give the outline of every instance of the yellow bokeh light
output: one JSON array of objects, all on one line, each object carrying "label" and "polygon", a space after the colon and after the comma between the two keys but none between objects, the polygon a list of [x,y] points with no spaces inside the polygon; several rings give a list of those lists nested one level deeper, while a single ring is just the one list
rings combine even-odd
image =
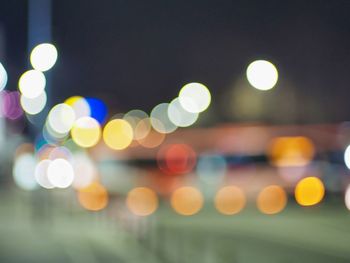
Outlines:
[{"label": "yellow bokeh light", "polygon": [[129,123],[126,121],[122,119],[114,119],[107,123],[103,131],[103,138],[106,145],[112,149],[117,150],[121,150],[127,148],[131,143],[133,139],[133,130]]},{"label": "yellow bokeh light", "polygon": [[138,187],[133,189],[128,193],[126,201],[127,206],[130,211],[134,214],[140,216],[146,216],[150,215],[155,212],[158,206],[158,198],[155,192],[151,189],[144,187]]},{"label": "yellow bokeh light", "polygon": [[270,161],[274,165],[279,167],[302,166],[309,164],[312,160],[314,156],[315,152],[314,144],[312,142],[309,138],[300,136],[295,137],[280,137],[273,139],[270,145],[269,152]]},{"label": "yellow bokeh light", "polygon": [[260,211],[265,214],[274,214],[278,213],[284,209],[287,203],[287,195],[284,189],[281,187],[277,185],[272,185],[264,188],[259,194],[257,200],[257,206]]},{"label": "yellow bokeh light", "polygon": [[183,187],[176,189],[173,193],[171,197],[171,205],[172,207],[178,214],[188,216],[194,215],[200,211],[203,205],[203,197],[200,191],[193,187]]},{"label": "yellow bokeh light", "polygon": [[227,215],[231,215],[239,213],[244,207],[246,203],[246,199],[243,191],[239,188],[235,186],[228,186],[221,188],[217,193],[215,197],[215,206],[218,211],[223,214]]},{"label": "yellow bokeh light", "polygon": [[101,134],[101,129],[99,123],[94,119],[90,117],[84,117],[77,119],[71,130],[71,132],[72,140],[78,145],[82,147],[91,147],[97,144],[100,138]]},{"label": "yellow bokeh light", "polygon": [[307,177],[298,182],[298,183],[295,189],[295,198],[297,202],[297,203],[303,206],[311,206],[319,203],[323,198],[325,194],[325,188],[322,182],[319,178],[315,177]]},{"label": "yellow bokeh light", "polygon": [[89,186],[82,188],[78,190],[78,200],[82,207],[83,207],[88,210],[95,211],[101,210],[107,206],[108,200],[108,193],[106,189],[100,184],[96,182],[92,182]]}]

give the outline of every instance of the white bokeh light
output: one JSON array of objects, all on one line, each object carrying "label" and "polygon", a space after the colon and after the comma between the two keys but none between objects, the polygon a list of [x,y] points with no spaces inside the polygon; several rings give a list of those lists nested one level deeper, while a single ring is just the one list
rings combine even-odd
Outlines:
[{"label": "white bokeh light", "polygon": [[48,123],[51,129],[55,132],[62,134],[68,133],[72,127],[74,123],[76,118],[75,113],[72,107],[68,105],[63,103],[64,104],[58,104],[51,109],[48,116]]},{"label": "white bokeh light", "polygon": [[30,62],[34,69],[41,71],[46,71],[52,68],[56,62],[58,55],[56,47],[53,45],[48,43],[44,43],[36,46],[32,51],[30,57]]},{"label": "white bokeh light", "polygon": [[97,175],[97,170],[94,164],[90,158],[85,154],[81,153],[79,153],[74,156],[74,162],[73,167],[75,176],[74,179],[73,183],[73,187],[78,189],[81,188],[85,187],[89,185],[96,179]]},{"label": "white bokeh light", "polygon": [[349,184],[347,188],[346,188],[344,200],[345,202],[345,204],[348,210],[350,210],[350,186]]},{"label": "white bokeh light", "polygon": [[350,145],[348,145],[344,153],[344,161],[348,169],[350,169]]},{"label": "white bokeh light", "polygon": [[74,179],[74,171],[72,166],[67,160],[59,158],[59,159],[52,160],[48,167],[47,173],[49,182],[54,186],[60,188],[65,188],[69,187],[72,183]]},{"label": "white bokeh light", "polygon": [[43,73],[39,71],[35,70],[29,70],[22,74],[20,78],[18,83],[19,89],[23,96],[27,97],[28,98],[33,98],[37,97],[44,91],[46,84],[46,79]]},{"label": "white bokeh light", "polygon": [[25,190],[33,190],[37,188],[37,183],[35,179],[34,172],[35,174],[36,161],[35,157],[31,154],[24,154],[20,156],[19,156],[15,161],[13,169],[13,174],[16,185]]},{"label": "white bokeh light", "polygon": [[205,111],[209,106],[211,102],[211,95],[209,89],[204,85],[200,83],[194,83],[196,82],[187,84],[183,87],[182,88],[179,93],[179,100],[183,108],[187,111],[193,113],[199,113]]},{"label": "white bokeh light", "polygon": [[246,73],[247,78],[250,84],[255,88],[259,90],[269,90],[273,88],[276,84],[278,80],[278,72],[276,68],[271,62],[264,60],[259,60],[252,62],[248,67]]},{"label": "white bokeh light", "polygon": [[170,104],[168,108],[168,116],[172,123],[179,127],[187,127],[195,123],[198,118],[199,114],[186,111],[182,106],[178,98],[175,98]]},{"label": "white bokeh light", "polygon": [[45,91],[43,91],[40,95],[34,98],[29,98],[25,96],[21,96],[20,102],[23,109],[26,113],[33,115],[40,113],[45,107],[47,100],[47,96]]},{"label": "white bokeh light", "polygon": [[153,128],[157,131],[161,133],[170,133],[176,130],[177,126],[172,122],[171,121],[168,116],[168,110],[169,104],[167,103],[162,103],[154,107],[150,115],[151,119],[151,124]]},{"label": "white bokeh light", "polygon": [[55,187],[50,183],[50,182],[48,179],[48,168],[51,162],[51,160],[45,159],[43,160],[42,160],[36,165],[35,172],[35,178],[38,184],[42,187],[46,189],[51,189]]},{"label": "white bokeh light", "polygon": [[0,91],[4,89],[7,83],[8,79],[7,73],[3,65],[0,62]]}]

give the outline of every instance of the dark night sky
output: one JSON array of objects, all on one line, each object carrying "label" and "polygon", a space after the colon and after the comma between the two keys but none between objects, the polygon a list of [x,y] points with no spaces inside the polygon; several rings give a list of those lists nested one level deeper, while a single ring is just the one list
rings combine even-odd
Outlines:
[{"label": "dark night sky", "polygon": [[[148,1],[113,0],[96,1],[70,0],[53,1],[53,41],[59,49],[59,60],[52,72],[53,99],[56,103],[72,95],[97,96],[104,99],[113,113],[138,108],[148,111],[159,102],[166,102],[174,98],[183,84],[192,81],[203,82],[212,90],[213,107],[207,114],[210,121],[260,120],[270,122],[326,122],[342,121],[350,118],[349,78],[350,64],[350,1],[341,0],[257,1],[210,1],[206,0]],[[269,59],[279,68],[280,81],[276,89],[264,94],[251,94],[263,100],[260,114],[240,118],[240,110],[232,104],[241,98],[236,94],[236,100],[227,99],[236,87],[234,83],[242,77],[248,64],[255,59]],[[9,69],[11,89],[15,87],[18,76],[26,67],[28,54],[26,50],[26,0],[1,0],[0,19],[7,33],[6,63]],[[235,108],[235,115],[227,112],[228,107]]]}]

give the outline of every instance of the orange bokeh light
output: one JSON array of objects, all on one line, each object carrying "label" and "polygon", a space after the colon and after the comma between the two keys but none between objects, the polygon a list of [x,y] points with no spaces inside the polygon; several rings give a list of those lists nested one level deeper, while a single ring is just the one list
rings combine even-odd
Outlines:
[{"label": "orange bokeh light", "polygon": [[152,189],[144,187],[138,187],[133,189],[128,193],[126,201],[127,206],[130,211],[134,214],[140,216],[146,216],[150,215],[154,213],[158,207],[158,199],[157,195]]},{"label": "orange bokeh light", "polygon": [[322,182],[319,178],[315,177],[307,177],[298,182],[298,183],[295,189],[295,196],[297,203],[303,206],[311,206],[319,203],[323,198],[325,194],[325,188]]},{"label": "orange bokeh light", "polygon": [[173,193],[171,197],[171,205],[172,207],[175,211],[176,212],[181,215],[189,216],[193,215],[197,213],[201,210],[204,201],[201,192],[197,189],[193,187],[182,187],[177,189],[173,192]]},{"label": "orange bokeh light", "polygon": [[236,186],[228,186],[221,188],[217,193],[215,197],[215,206],[217,210],[221,213],[225,215],[231,215],[239,213],[244,207],[246,203],[246,200],[244,192],[238,187]]},{"label": "orange bokeh light", "polygon": [[78,200],[82,207],[83,207],[88,210],[94,211],[98,211],[101,210],[107,206],[108,202],[108,193],[104,186],[97,182],[92,182],[89,186],[82,188],[78,190]]},{"label": "orange bokeh light", "polygon": [[137,140],[140,145],[146,148],[155,148],[159,146],[164,140],[165,138],[165,134],[161,133],[158,132],[153,129],[151,129],[145,137]]},{"label": "orange bokeh light", "polygon": [[314,145],[310,139],[306,137],[300,136],[295,137],[280,137],[273,139],[270,145],[268,152],[270,159],[271,163],[276,166],[280,167],[293,166],[303,166],[309,164],[312,160],[315,153],[315,149]]},{"label": "orange bokeh light", "polygon": [[266,187],[259,193],[257,200],[257,206],[260,211],[265,214],[274,214],[278,213],[284,209],[287,203],[287,195],[285,191],[281,186],[275,185],[271,185]]}]

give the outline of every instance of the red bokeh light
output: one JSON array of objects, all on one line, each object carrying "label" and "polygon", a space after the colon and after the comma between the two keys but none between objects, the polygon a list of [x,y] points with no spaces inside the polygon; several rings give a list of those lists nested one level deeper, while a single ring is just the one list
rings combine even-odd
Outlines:
[{"label": "red bokeh light", "polygon": [[196,164],[196,152],[189,146],[185,144],[172,144],[164,147],[159,150],[157,158],[159,168],[168,174],[173,174],[175,175],[188,173],[192,171]]}]

